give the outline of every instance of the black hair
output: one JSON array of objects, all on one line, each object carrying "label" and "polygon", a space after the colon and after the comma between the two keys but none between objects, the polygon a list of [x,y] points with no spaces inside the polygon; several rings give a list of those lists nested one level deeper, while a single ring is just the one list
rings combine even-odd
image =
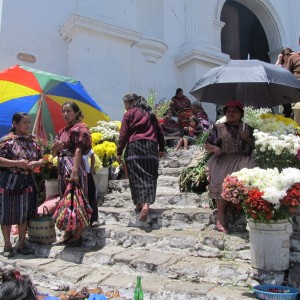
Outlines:
[{"label": "black hair", "polygon": [[283,56],[286,51],[289,51],[290,53],[294,52],[291,48],[287,47],[285,47],[285,49],[284,47],[280,53],[281,55],[282,53],[281,61],[280,59],[280,64],[283,64],[284,62]]},{"label": "black hair", "polygon": [[181,88],[177,88],[176,90],[175,97],[177,97],[179,93],[183,92],[183,89]]},{"label": "black hair", "polygon": [[70,106],[75,113],[79,113],[78,114],[76,118],[77,121],[82,121],[84,117],[84,116],[78,105],[74,102],[70,102],[72,101],[68,102],[65,102],[62,106],[62,107],[66,106]]},{"label": "black hair", "polygon": [[30,279],[27,275],[21,275],[19,271],[13,270],[0,270],[2,282],[0,285],[0,300],[35,300],[37,292]]},{"label": "black hair", "polygon": [[28,116],[30,116],[27,113],[23,112],[19,112],[15,113],[12,117],[12,125],[10,132],[15,132],[15,126],[13,124],[15,122],[18,124],[22,119],[23,117]]},{"label": "black hair", "polygon": [[150,119],[153,121],[155,117],[155,115],[152,110],[152,109],[147,103],[146,99],[142,96],[138,96],[138,95],[134,93],[130,93],[123,96],[123,101],[131,103],[133,107],[137,107],[150,114]]}]

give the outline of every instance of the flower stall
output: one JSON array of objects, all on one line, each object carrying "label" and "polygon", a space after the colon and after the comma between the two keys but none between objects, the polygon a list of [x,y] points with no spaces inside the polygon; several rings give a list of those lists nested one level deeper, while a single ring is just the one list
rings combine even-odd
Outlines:
[{"label": "flower stall", "polygon": [[227,176],[223,183],[223,189],[222,196],[225,200],[230,201],[241,207],[245,214],[248,221],[248,228],[250,235],[250,243],[251,265],[255,268],[273,271],[280,271],[288,269],[289,265],[289,258],[290,236],[292,232],[291,218],[295,215],[300,204],[300,170],[295,168],[284,168],[280,173],[277,168],[269,169],[262,169],[257,167],[253,169],[244,169]]},{"label": "flower stall", "polygon": [[282,271],[288,269],[289,265],[290,239],[292,232],[292,217],[297,214],[300,203],[300,138],[298,135],[298,126],[293,120],[285,118],[280,115],[274,115],[267,113],[262,113],[258,119],[254,132],[255,140],[255,146],[254,155],[257,167],[253,169],[243,169],[227,176],[223,183],[223,188],[222,197],[226,200],[232,202],[242,209],[247,219],[247,229],[249,230],[250,242],[251,265],[255,268],[271,271]]}]

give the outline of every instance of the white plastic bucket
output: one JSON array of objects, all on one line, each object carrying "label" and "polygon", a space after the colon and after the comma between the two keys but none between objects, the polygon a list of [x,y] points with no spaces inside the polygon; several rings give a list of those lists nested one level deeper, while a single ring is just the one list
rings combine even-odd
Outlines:
[{"label": "white plastic bucket", "polygon": [[108,182],[109,172],[109,168],[102,168],[102,169],[95,174],[94,173],[94,178],[96,189],[96,194],[97,200],[102,200],[103,196],[107,194],[108,188]]},{"label": "white plastic bucket", "polygon": [[250,240],[250,247],[251,265],[253,268],[270,271],[281,271],[289,269],[290,245],[290,237],[292,233],[292,224],[286,220],[279,221],[275,223],[273,222],[270,224],[260,223],[256,223],[252,220],[248,220],[248,224],[247,228],[249,232]]},{"label": "white plastic bucket", "polygon": [[53,179],[51,180],[46,180],[45,183],[46,199],[50,198],[54,196],[59,195],[58,183],[58,179]]}]

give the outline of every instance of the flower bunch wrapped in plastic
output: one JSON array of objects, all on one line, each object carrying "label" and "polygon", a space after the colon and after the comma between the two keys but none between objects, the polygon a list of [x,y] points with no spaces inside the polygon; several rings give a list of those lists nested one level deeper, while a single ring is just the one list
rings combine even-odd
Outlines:
[{"label": "flower bunch wrapped in plastic", "polygon": [[43,157],[43,166],[41,167],[41,171],[42,177],[46,180],[57,179],[58,177],[58,157],[55,157],[55,158],[50,154],[45,154]]},{"label": "flower bunch wrapped in plastic", "polygon": [[271,169],[261,169],[257,167],[253,169],[247,169],[245,168],[226,177],[223,183],[222,189],[222,196],[225,200],[230,201],[237,205],[241,206],[247,218],[251,218],[255,221],[260,222],[267,223],[284,219],[290,219],[296,212],[300,204],[300,170],[295,168],[287,168],[279,172],[277,168]]},{"label": "flower bunch wrapped in plastic", "polygon": [[263,114],[259,117],[261,117],[262,121],[261,125],[259,126],[259,130],[267,133],[271,133],[274,135],[278,136],[284,134],[294,134],[296,129],[297,129],[298,125],[296,122],[289,118],[285,118],[283,115],[275,114],[276,115],[270,114]]},{"label": "flower bunch wrapped in plastic", "polygon": [[300,137],[296,134],[298,125],[292,120],[279,115],[263,114],[261,117],[262,122],[259,128],[254,130],[255,144],[255,151],[254,151],[256,163],[260,168],[271,168],[276,167],[280,170],[291,166],[300,168]]},{"label": "flower bunch wrapped in plastic", "polygon": [[102,120],[97,122],[97,126],[96,127],[92,127],[91,126],[90,131],[92,134],[95,133],[101,134],[101,136],[98,135],[99,139],[99,141],[103,141],[107,140],[112,141],[117,141],[119,137],[119,133],[121,124],[119,121],[108,121],[110,122],[102,121]]}]

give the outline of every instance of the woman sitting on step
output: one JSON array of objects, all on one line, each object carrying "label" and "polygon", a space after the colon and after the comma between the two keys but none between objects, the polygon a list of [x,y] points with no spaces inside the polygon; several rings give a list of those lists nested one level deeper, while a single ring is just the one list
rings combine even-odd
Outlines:
[{"label": "woman sitting on step", "polygon": [[210,133],[205,145],[206,150],[213,153],[207,164],[208,170],[208,190],[211,198],[217,200],[217,213],[216,224],[217,230],[226,233],[228,232],[227,225],[225,218],[225,210],[228,202],[221,197],[223,180],[227,175],[240,170],[243,168],[253,168],[255,165],[254,160],[251,155],[254,145],[253,128],[246,124],[243,124],[241,120],[244,114],[243,104],[238,101],[230,101],[224,106],[223,111],[227,121],[224,123],[215,124]]},{"label": "woman sitting on step", "polygon": [[123,151],[126,148],[124,156],[128,172],[129,182],[133,201],[136,206],[136,211],[141,211],[139,220],[144,223],[147,219],[149,209],[149,205],[155,202],[157,183],[159,162],[159,158],[163,157],[165,144],[163,132],[157,118],[144,98],[135,94],[126,94],[123,98],[125,108],[127,112],[123,116],[117,150],[117,161],[121,163]]}]

